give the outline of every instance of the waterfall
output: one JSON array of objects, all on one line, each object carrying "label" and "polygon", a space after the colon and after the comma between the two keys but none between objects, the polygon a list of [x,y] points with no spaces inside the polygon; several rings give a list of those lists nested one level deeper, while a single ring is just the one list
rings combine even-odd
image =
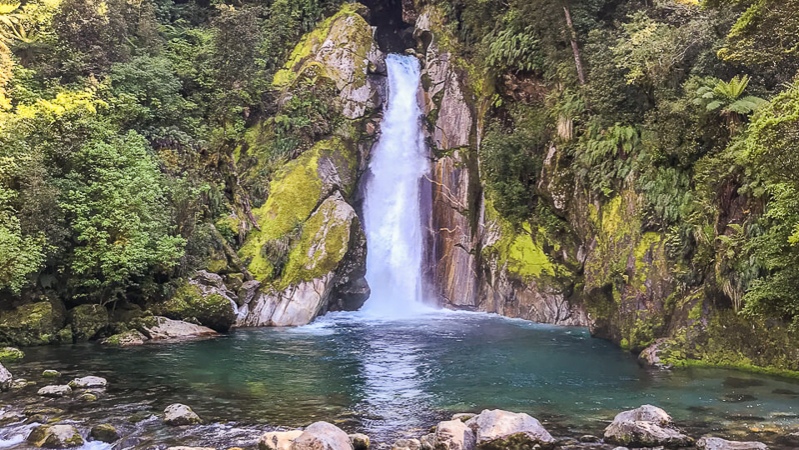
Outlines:
[{"label": "waterfall", "polygon": [[421,112],[417,99],[420,82],[420,68],[417,58],[392,54],[387,57],[389,88],[388,108],[382,122],[380,139],[373,151],[369,167],[371,173],[365,188],[364,217],[367,240],[367,280],[371,288],[371,297],[361,310],[369,315],[390,318],[416,313],[426,309],[422,296],[423,233],[421,209],[421,183],[429,167],[421,126]]}]

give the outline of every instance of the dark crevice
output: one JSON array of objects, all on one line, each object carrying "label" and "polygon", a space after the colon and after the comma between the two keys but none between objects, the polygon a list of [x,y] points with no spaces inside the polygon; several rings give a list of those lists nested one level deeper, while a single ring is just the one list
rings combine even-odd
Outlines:
[{"label": "dark crevice", "polygon": [[413,24],[408,24],[403,21],[403,17],[402,0],[362,0],[362,3],[366,5],[370,10],[370,24],[377,28],[375,38],[381,50],[386,53],[401,53],[409,48],[413,48],[415,44],[413,37]]}]

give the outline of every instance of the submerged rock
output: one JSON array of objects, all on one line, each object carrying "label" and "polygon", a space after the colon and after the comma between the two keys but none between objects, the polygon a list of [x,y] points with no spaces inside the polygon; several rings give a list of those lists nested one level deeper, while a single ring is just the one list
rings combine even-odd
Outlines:
[{"label": "submerged rock", "polygon": [[26,440],[37,447],[57,449],[76,447],[83,445],[84,441],[79,432],[73,425],[41,425],[32,430]]},{"label": "submerged rock", "polygon": [[359,433],[351,434],[350,433],[349,438],[354,450],[368,450],[370,446],[370,440],[369,436]]},{"label": "submerged rock", "polygon": [[11,389],[21,389],[26,387],[30,385],[34,385],[37,383],[23,379],[19,378],[21,379],[15,379],[13,380],[11,385]]},{"label": "submerged rock", "polygon": [[156,340],[165,340],[182,339],[204,337],[215,336],[219,334],[215,331],[206,327],[176,320],[172,320],[165,317],[155,317],[155,325],[144,328],[144,333],[149,339]]},{"label": "submerged rock", "polygon": [[636,409],[619,413],[605,430],[604,437],[605,441],[610,444],[637,447],[655,447],[659,446],[676,447],[687,447],[693,445],[693,439],[683,434],[673,426],[672,419],[664,410],[651,405],[644,405]]},{"label": "submerged rock", "polygon": [[349,437],[344,431],[332,424],[320,421],[312,424],[305,429],[300,436],[293,440],[290,450],[354,450]]},{"label": "submerged rock", "polygon": [[46,386],[38,390],[38,395],[52,398],[61,397],[72,394],[72,390],[70,386],[66,385],[52,385]]},{"label": "submerged rock", "polygon": [[462,421],[457,419],[453,420],[440,422],[436,428],[434,446],[436,450],[474,450],[476,443],[474,431]]},{"label": "submerged rock", "polygon": [[106,379],[101,377],[93,376],[88,376],[86,377],[76,378],[69,382],[69,387],[76,389],[103,388],[105,388],[108,384]]},{"label": "submerged rock", "polygon": [[51,370],[47,369],[49,370],[44,370],[42,373],[42,377],[47,378],[56,378],[61,376],[60,372],[55,370]]},{"label": "submerged rock", "polygon": [[420,440],[416,439],[401,439],[396,441],[391,448],[391,450],[418,450],[422,448],[422,444]]},{"label": "submerged rock", "polygon": [[90,392],[86,392],[79,397],[80,400],[86,402],[92,402],[97,400],[98,396],[95,394]]},{"label": "submerged rock", "polygon": [[112,443],[121,438],[115,427],[109,424],[100,424],[93,427],[90,432],[90,435],[93,440],[95,440],[107,443]]},{"label": "submerged rock", "polygon": [[5,361],[13,361],[21,359],[24,357],[24,352],[23,352],[17,348],[13,347],[5,347],[0,349],[0,362]]},{"label": "submerged rock", "polygon": [[301,430],[282,431],[268,432],[263,434],[259,440],[258,445],[259,450],[289,450],[294,440],[300,436],[304,432]]},{"label": "submerged rock", "polygon": [[701,450],[768,450],[768,447],[764,444],[760,442],[746,442],[730,441],[719,438],[711,437],[703,437],[696,443],[696,447]]},{"label": "submerged rock", "polygon": [[13,377],[11,373],[0,363],[0,391],[6,391],[10,389],[13,381]]},{"label": "submerged rock", "polygon": [[524,413],[516,413],[500,410],[484,410],[479,414],[465,423],[475,434],[477,450],[489,450],[539,445],[543,448],[551,448],[556,441],[551,435],[541,424],[538,420]]},{"label": "submerged rock", "polygon": [[173,404],[166,407],[164,411],[164,422],[170,425],[177,426],[198,424],[203,423],[201,419],[189,406],[182,404]]}]

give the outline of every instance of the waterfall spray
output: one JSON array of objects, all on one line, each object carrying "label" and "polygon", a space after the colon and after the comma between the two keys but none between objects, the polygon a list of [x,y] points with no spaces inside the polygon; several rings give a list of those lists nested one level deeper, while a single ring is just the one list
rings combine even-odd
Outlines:
[{"label": "waterfall spray", "polygon": [[415,313],[425,309],[422,296],[423,230],[420,207],[421,201],[421,181],[428,172],[429,164],[421,128],[421,112],[417,99],[420,82],[420,71],[418,59],[409,56],[389,55],[387,61],[389,80],[389,98],[387,111],[383,120],[381,137],[372,155],[369,167],[371,176],[367,182],[365,192],[364,215],[368,249],[366,277],[371,288],[371,297],[362,310],[367,314],[382,317],[396,317]]}]

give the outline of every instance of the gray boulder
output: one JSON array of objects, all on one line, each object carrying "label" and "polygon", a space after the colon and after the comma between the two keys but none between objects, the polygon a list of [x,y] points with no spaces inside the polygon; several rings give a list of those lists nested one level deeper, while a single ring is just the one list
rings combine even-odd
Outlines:
[{"label": "gray boulder", "polygon": [[258,445],[259,450],[289,450],[293,441],[299,437],[304,432],[301,430],[292,430],[290,431],[277,431],[264,433],[259,440]]},{"label": "gray boulder", "polygon": [[476,449],[481,450],[495,450],[510,448],[531,447],[538,445],[542,448],[550,448],[554,446],[555,440],[551,435],[541,424],[538,420],[524,413],[516,413],[500,410],[483,410],[480,414],[468,420],[465,424],[474,432],[476,440]]},{"label": "gray boulder", "polygon": [[164,422],[169,425],[176,426],[199,424],[203,422],[201,419],[189,406],[181,404],[173,404],[166,407],[164,411]]},{"label": "gray boulder", "polygon": [[37,447],[46,448],[59,449],[82,446],[85,443],[79,432],[73,425],[42,425],[33,429],[26,439],[27,441]]},{"label": "gray boulder", "polygon": [[52,398],[61,397],[72,394],[72,390],[70,386],[66,385],[53,385],[49,386],[45,386],[38,390],[38,395]]},{"label": "gray boulder", "polygon": [[659,446],[674,447],[687,447],[693,445],[694,440],[683,434],[673,426],[671,417],[663,410],[651,405],[644,405],[639,408],[619,413],[605,430],[604,435],[605,443],[630,447],[655,447]]},{"label": "gray boulder", "polygon": [[144,333],[149,339],[156,340],[174,340],[214,336],[218,334],[216,331],[206,327],[176,320],[169,319],[165,317],[155,317],[155,325],[145,328]]},{"label": "gray boulder", "polygon": [[696,443],[696,447],[701,450],[769,450],[765,443],[758,442],[746,442],[730,441],[714,437],[703,437]]},{"label": "gray boulder", "polygon": [[302,434],[291,443],[290,450],[354,450],[349,437],[344,431],[332,424],[320,421],[312,424],[305,429]]},{"label": "gray boulder", "polygon": [[105,378],[94,376],[88,376],[86,377],[76,378],[69,382],[69,386],[73,389],[105,388],[107,385],[107,381]]},{"label": "gray boulder", "polygon": [[474,450],[476,446],[476,439],[473,430],[460,420],[456,419],[455,420],[445,421],[439,423],[436,429],[435,436],[435,445],[436,450]]},{"label": "gray boulder", "polygon": [[11,373],[0,363],[0,391],[6,391],[10,389],[13,382],[13,378]]}]

